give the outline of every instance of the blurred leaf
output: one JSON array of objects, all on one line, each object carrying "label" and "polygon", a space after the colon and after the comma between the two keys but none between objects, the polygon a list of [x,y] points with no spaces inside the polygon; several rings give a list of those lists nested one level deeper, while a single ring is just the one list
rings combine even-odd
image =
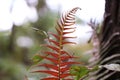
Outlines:
[{"label": "blurred leaf", "polygon": [[85,66],[72,66],[70,70],[71,74],[75,76],[75,80],[79,80],[85,78],[87,75],[88,77],[89,72],[92,72],[98,70],[100,68],[97,66],[92,67],[94,68],[89,68]]},{"label": "blurred leaf", "polygon": [[83,66],[75,66],[71,67],[71,71],[70,69],[71,74],[75,75],[76,76],[75,80],[79,80],[79,79],[84,77],[84,76],[88,75],[89,71],[90,71],[87,67]]},{"label": "blurred leaf", "polygon": [[37,28],[33,28],[33,30],[34,30],[41,35],[45,36],[47,39],[49,37],[47,32],[43,30],[41,30]]},{"label": "blurred leaf", "polygon": [[99,68],[105,68],[109,70],[116,71],[120,71],[120,64],[111,63],[111,64],[100,65]]},{"label": "blurred leaf", "polygon": [[43,60],[42,56],[41,58],[40,55],[36,55],[31,59],[33,60],[33,64],[36,64]]}]

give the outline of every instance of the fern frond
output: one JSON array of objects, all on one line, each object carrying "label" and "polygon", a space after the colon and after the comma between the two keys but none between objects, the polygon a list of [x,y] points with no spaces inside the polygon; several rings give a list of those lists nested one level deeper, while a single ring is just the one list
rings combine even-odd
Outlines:
[{"label": "fern frond", "polygon": [[56,30],[58,34],[52,33],[50,33],[51,35],[55,37],[56,40],[50,39],[47,40],[52,44],[50,45],[47,44],[43,46],[47,46],[45,47],[49,48],[53,51],[49,52],[51,51],[46,51],[43,53],[49,55],[47,56],[38,56],[41,57],[53,63],[53,64],[48,63],[40,64],[37,66],[42,67],[40,66],[45,67],[48,69],[49,67],[49,70],[42,70],[32,71],[35,72],[39,72],[49,74],[53,77],[48,77],[41,80],[63,80],[61,79],[68,80],[73,80],[66,77],[71,76],[70,72],[69,71],[71,65],[74,64],[79,64],[79,63],[74,61],[70,61],[70,59],[75,58],[77,57],[72,56],[67,52],[63,49],[64,45],[69,44],[75,44],[75,42],[72,42],[65,40],[69,38],[74,38],[76,37],[67,36],[67,34],[73,33],[75,31],[75,27],[71,27],[74,23],[75,25],[75,12],[79,9],[81,9],[77,7],[75,8],[74,8],[66,14],[64,16],[64,13],[60,19],[59,21],[58,19]]}]

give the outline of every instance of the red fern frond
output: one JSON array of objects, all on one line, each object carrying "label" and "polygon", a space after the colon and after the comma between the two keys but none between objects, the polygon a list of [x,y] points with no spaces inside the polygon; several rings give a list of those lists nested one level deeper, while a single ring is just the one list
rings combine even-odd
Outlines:
[{"label": "red fern frond", "polygon": [[70,44],[75,44],[75,42],[71,42],[66,40],[66,39],[71,38],[77,38],[75,37],[67,36],[67,34],[73,33],[75,31],[75,27],[72,27],[73,24],[75,24],[75,12],[79,9],[81,9],[77,7],[75,8],[74,8],[66,14],[64,16],[64,13],[60,19],[57,23],[58,27],[56,27],[56,30],[58,34],[52,33],[50,33],[51,35],[55,37],[56,40],[48,39],[48,41],[52,44],[50,45],[47,44],[43,46],[47,46],[45,47],[49,48],[53,51],[45,51],[44,53],[48,55],[49,56],[39,56],[41,57],[53,63],[53,64],[48,63],[40,64],[37,66],[42,67],[40,66],[45,67],[48,69],[49,67],[49,70],[42,70],[32,71],[35,72],[39,72],[49,74],[52,76],[50,77],[48,77],[41,80],[63,80],[61,79],[68,80],[73,80],[66,77],[71,76],[71,74],[69,72],[70,66],[73,64],[78,64],[80,63],[73,61],[71,61],[69,60],[77,57],[72,56],[67,52],[65,51],[63,47],[65,46],[63,45]]},{"label": "red fern frond", "polygon": [[59,46],[59,42],[57,42],[51,39],[47,39],[50,40],[48,41],[53,43],[57,46]]},{"label": "red fern frond", "polygon": [[66,41],[68,42],[62,42],[63,46],[65,44],[77,44],[74,42],[70,42]]},{"label": "red fern frond", "polygon": [[59,73],[55,71],[51,70],[36,70],[38,71],[34,71],[32,72],[37,72],[46,73],[51,75],[55,77],[59,77]]},{"label": "red fern frond", "polygon": [[50,33],[48,34],[50,34],[56,38],[58,40],[61,38],[56,34],[48,32]]},{"label": "red fern frond", "polygon": [[75,37],[71,37],[63,36],[63,40],[71,38],[77,38]]},{"label": "red fern frond", "polygon": [[51,64],[41,64],[37,66],[44,66],[44,67],[53,69],[57,71],[58,71],[58,66]]},{"label": "red fern frond", "polygon": [[50,45],[44,45],[47,47],[57,52],[59,52],[60,49],[58,47]]},{"label": "red fern frond", "polygon": [[77,58],[73,56],[61,56],[61,60],[67,60],[71,58]]},{"label": "red fern frond", "polygon": [[43,53],[48,54],[56,58],[59,56],[57,53],[53,52],[45,52]]},{"label": "red fern frond", "polygon": [[70,68],[67,66],[63,68],[61,68],[61,72],[63,73],[67,71],[69,71]]},{"label": "red fern frond", "polygon": [[78,62],[63,62],[59,65],[62,67],[67,65],[76,64],[81,64]]},{"label": "red fern frond", "polygon": [[41,57],[50,61],[54,63],[54,64],[58,64],[59,63],[57,59],[48,57],[46,56],[41,56]]},{"label": "red fern frond", "polygon": [[49,78],[40,79],[43,80],[60,80],[58,78],[52,77],[47,77]]}]

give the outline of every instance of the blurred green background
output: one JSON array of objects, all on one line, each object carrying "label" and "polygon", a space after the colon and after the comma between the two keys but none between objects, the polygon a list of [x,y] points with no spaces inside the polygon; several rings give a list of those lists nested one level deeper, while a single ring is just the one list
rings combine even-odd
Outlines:
[{"label": "blurred green background", "polygon": [[[47,5],[45,0],[38,0],[37,5],[33,6],[36,8],[38,16],[38,18],[37,20],[33,22],[29,21],[24,23],[21,25],[16,25],[14,22],[11,30],[0,30],[0,80],[25,80],[25,76],[27,76],[29,80],[39,80],[40,77],[45,75],[43,75],[35,73],[30,73],[31,68],[30,70],[29,68],[32,64],[32,60],[31,60],[35,54],[41,54],[42,50],[46,50],[44,48],[39,45],[43,44],[47,42],[44,40],[46,37],[46,35],[41,32],[41,31],[50,32],[55,32],[55,28],[56,22],[59,17],[59,12],[55,12],[51,11]],[[83,54],[87,51],[91,49],[92,49],[92,45],[87,43],[80,43],[79,41],[77,45],[66,46],[66,50],[70,52],[72,55],[73,53],[77,56],[79,56],[81,57],[77,60],[86,64],[87,62],[87,61],[91,55],[87,56],[86,55],[88,54]],[[25,0],[28,7],[30,7],[34,5],[33,3],[29,4],[29,0]],[[77,17],[77,22],[78,24],[82,24],[85,22],[78,18]],[[40,31],[35,30],[37,29],[40,30]],[[0,26],[0,27],[4,27],[5,26]],[[14,6],[10,7],[13,8]],[[13,0],[13,4],[14,2],[14,0]],[[30,0],[31,1],[33,0]]]}]

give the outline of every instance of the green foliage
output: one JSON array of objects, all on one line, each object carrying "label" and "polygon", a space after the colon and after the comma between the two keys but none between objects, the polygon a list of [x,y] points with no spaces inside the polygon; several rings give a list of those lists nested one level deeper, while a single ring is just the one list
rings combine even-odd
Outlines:
[{"label": "green foliage", "polygon": [[32,58],[33,64],[37,64],[44,59],[38,55],[36,55]]},{"label": "green foliage", "polygon": [[97,66],[95,66],[92,68],[87,67],[83,65],[81,66],[72,66],[70,70],[71,74],[75,76],[75,80],[80,80],[85,78],[90,74],[88,73],[93,72],[99,69],[99,67]]},{"label": "green foliage", "polygon": [[15,62],[14,63],[12,59],[7,59],[9,58],[3,59],[1,57],[0,62],[0,80],[23,80],[25,74],[26,72],[24,67],[23,69],[23,66]]},{"label": "green foliage", "polygon": [[89,69],[87,67],[83,66],[72,66],[70,72],[71,70],[71,74],[75,75],[75,80],[79,80],[87,75],[88,75],[89,71]]}]

